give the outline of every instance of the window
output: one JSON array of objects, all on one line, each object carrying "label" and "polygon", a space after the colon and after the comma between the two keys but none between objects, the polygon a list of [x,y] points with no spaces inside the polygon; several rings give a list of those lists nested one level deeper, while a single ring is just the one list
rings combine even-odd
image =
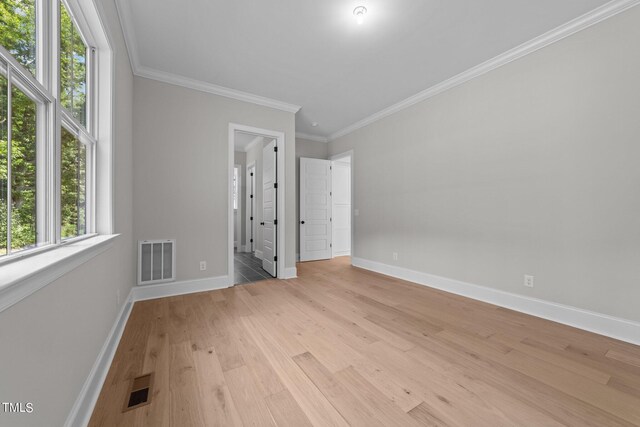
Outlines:
[{"label": "window", "polygon": [[238,189],[238,168],[234,166],[233,185],[233,204],[234,210],[238,210],[238,196],[239,198]]},{"label": "window", "polygon": [[96,90],[92,85],[97,79],[93,73],[94,53],[88,31],[83,31],[66,1],[54,0],[1,0],[0,5],[0,145],[0,263],[17,255],[29,254],[40,248],[53,247],[57,244],[95,234],[94,166],[97,149],[96,121],[91,106]]},{"label": "window", "polygon": [[35,0],[3,0],[0,4],[0,25],[3,29],[0,33],[0,44],[21,64],[34,76],[36,73],[36,4]]},{"label": "window", "polygon": [[82,125],[86,126],[86,94],[87,72],[86,64],[87,48],[65,5],[61,3],[60,10],[60,102]]},{"label": "window", "polygon": [[7,188],[9,202],[7,207],[10,230],[7,237],[10,242],[10,251],[18,251],[36,246],[38,240],[37,233],[37,209],[36,205],[37,187],[37,166],[36,162],[37,148],[37,104],[19,89],[15,85],[11,85],[11,134],[10,145],[7,150],[7,168],[11,175]]},{"label": "window", "polygon": [[79,236],[86,234],[86,201],[87,179],[86,175],[87,171],[87,148],[85,144],[81,143],[78,137],[64,127],[62,128],[61,149],[61,230],[61,235],[62,239],[66,239]]}]

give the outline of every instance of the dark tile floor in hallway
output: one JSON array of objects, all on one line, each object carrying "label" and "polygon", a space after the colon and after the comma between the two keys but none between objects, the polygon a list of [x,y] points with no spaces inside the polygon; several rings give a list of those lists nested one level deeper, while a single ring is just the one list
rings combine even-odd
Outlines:
[{"label": "dark tile floor in hallway", "polygon": [[235,279],[234,284],[242,284],[272,278],[266,271],[262,269],[262,261],[256,257],[252,253],[234,252],[234,267]]}]

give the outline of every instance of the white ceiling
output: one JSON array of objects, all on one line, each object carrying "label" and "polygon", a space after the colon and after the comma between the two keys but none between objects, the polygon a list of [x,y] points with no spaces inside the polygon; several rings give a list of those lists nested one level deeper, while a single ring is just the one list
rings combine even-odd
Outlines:
[{"label": "white ceiling", "polygon": [[[417,93],[431,87],[584,14],[603,4],[605,0],[305,0],[258,1],[254,0],[119,0],[119,8],[134,66],[176,75],[301,106],[296,116],[296,131],[326,137]],[[354,7],[361,4],[369,8],[365,23],[358,27],[352,14]]]}]

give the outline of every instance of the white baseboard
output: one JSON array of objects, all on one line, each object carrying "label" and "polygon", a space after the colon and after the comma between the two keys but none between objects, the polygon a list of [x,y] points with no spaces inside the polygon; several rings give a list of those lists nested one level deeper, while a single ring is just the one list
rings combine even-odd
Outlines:
[{"label": "white baseboard", "polygon": [[295,267],[291,267],[289,268],[285,268],[284,270],[281,278],[284,279],[288,279],[297,278],[297,268]]},{"label": "white baseboard", "polygon": [[149,285],[136,286],[134,289],[134,301],[139,301],[159,298],[178,295],[207,291],[227,288],[234,285],[228,276],[219,276],[193,280]]},{"label": "white baseboard", "polygon": [[263,258],[263,252],[261,251],[257,250],[255,251],[255,255],[258,259],[262,260]]},{"label": "white baseboard", "polygon": [[383,274],[467,297],[571,326],[634,344],[640,345],[640,323],[553,302],[507,292],[412,270],[355,257],[352,257],[352,265]]},{"label": "white baseboard", "polygon": [[130,292],[126,301],[123,305],[91,370],[70,412],[64,425],[67,427],[83,427],[87,425],[89,421],[110,367],[133,306],[134,300],[134,288]]}]

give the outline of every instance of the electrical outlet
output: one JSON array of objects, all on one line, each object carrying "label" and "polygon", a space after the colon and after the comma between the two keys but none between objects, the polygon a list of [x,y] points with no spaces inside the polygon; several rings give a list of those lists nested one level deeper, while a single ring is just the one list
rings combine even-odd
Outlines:
[{"label": "electrical outlet", "polygon": [[206,261],[200,261],[200,271],[205,271],[207,268]]},{"label": "electrical outlet", "polygon": [[533,288],[534,286],[534,276],[530,275],[525,275],[524,278],[524,286],[526,287]]},{"label": "electrical outlet", "polygon": [[397,261],[398,259],[398,253],[396,252],[395,251],[392,255],[394,261]]}]

